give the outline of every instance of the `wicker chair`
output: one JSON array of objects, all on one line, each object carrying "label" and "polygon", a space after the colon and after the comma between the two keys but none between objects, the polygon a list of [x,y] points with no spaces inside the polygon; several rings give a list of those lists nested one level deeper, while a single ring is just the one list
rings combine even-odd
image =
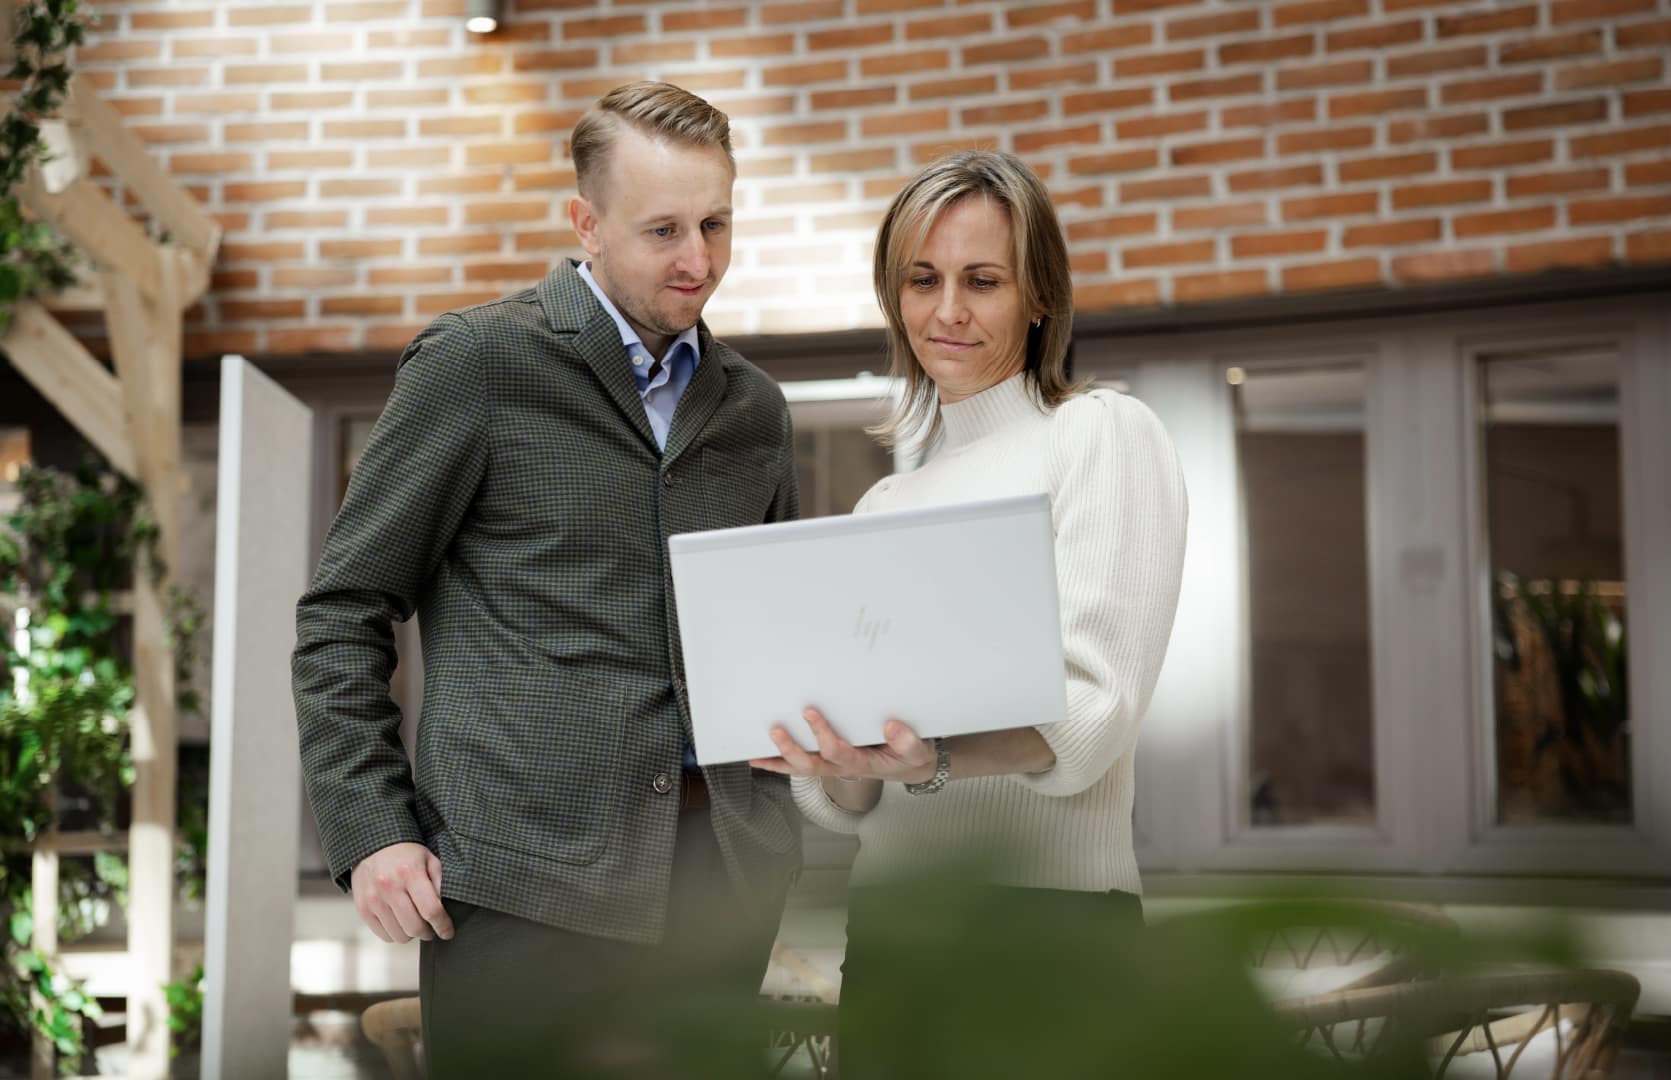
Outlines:
[{"label": "wicker chair", "polygon": [[[1413,935],[1455,937],[1461,934],[1456,923],[1434,907],[1390,901],[1328,901],[1327,907],[1344,915],[1336,925],[1316,925],[1314,904],[1295,904],[1293,923],[1275,926],[1267,936],[1255,941],[1247,960],[1262,990],[1275,1002],[1321,993],[1388,985],[1429,974],[1404,947],[1404,941]],[[1351,921],[1352,912],[1363,916],[1363,925]],[[1263,911],[1271,910],[1270,904],[1251,905]]]},{"label": "wicker chair", "polygon": [[[788,998],[762,998],[761,1004],[771,1058],[766,1075],[773,1077],[809,1077],[824,1080],[834,1075],[832,1060],[836,1030],[836,1007],[813,994]],[[369,1041],[379,1048],[395,1080],[423,1080],[420,1002],[416,996],[381,1002],[366,1009],[361,1018],[361,1027]]]},{"label": "wicker chair", "polygon": [[1474,1076],[1511,1080],[1599,1080],[1611,1074],[1619,1039],[1641,990],[1636,978],[1618,971],[1587,970],[1561,972],[1459,976],[1331,993],[1280,1004],[1277,1013],[1296,1031],[1299,1043],[1343,1060],[1371,1057],[1412,1041],[1424,1048],[1435,1078]]}]

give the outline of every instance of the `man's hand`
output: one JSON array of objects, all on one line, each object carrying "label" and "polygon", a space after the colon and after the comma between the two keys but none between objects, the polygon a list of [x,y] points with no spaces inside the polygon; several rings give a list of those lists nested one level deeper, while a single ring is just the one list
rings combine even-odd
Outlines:
[{"label": "man's hand", "polygon": [[438,935],[442,940],[450,940],[454,933],[453,925],[441,901],[441,861],[422,844],[403,842],[384,847],[360,862],[352,870],[351,885],[356,909],[367,926],[382,939],[394,943],[405,943],[415,938],[427,941]]}]

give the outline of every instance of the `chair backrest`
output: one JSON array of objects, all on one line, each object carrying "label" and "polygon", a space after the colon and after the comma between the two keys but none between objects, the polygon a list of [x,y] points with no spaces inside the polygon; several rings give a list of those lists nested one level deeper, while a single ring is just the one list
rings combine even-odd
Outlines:
[{"label": "chair backrest", "polygon": [[1283,922],[1285,905],[1258,904],[1247,907],[1277,921],[1252,944],[1246,961],[1269,1000],[1287,1000],[1319,993],[1386,985],[1427,974],[1404,947],[1411,937],[1460,936],[1459,926],[1435,907],[1391,901],[1331,900],[1321,907],[1331,918],[1319,919],[1319,903],[1296,903],[1291,907],[1293,922]]},{"label": "chair backrest", "polygon": [[361,1027],[366,1036],[382,1053],[394,1080],[423,1080],[424,1074],[420,1054],[422,1033],[420,999],[415,996],[381,1002],[366,1009],[361,1017]]},{"label": "chair backrest", "polygon": [[1640,983],[1627,973],[1602,969],[1521,974],[1465,975],[1331,993],[1280,1004],[1277,1011],[1295,1030],[1301,1045],[1316,1047],[1341,1061],[1369,1057],[1412,1042],[1425,1051],[1435,1077],[1484,1076],[1504,1080],[1596,1080],[1609,1074],[1617,1051],[1618,1038],[1640,995]]}]

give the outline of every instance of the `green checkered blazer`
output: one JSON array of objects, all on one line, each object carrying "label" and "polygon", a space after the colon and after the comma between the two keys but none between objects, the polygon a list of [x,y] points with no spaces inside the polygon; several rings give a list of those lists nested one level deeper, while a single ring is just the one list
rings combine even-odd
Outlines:
[{"label": "green checkered blazer", "polygon": [[[303,770],[331,873],[344,888],[357,861],[393,842],[420,841],[440,856],[443,895],[566,929],[633,942],[656,942],[664,926],[677,819],[682,748],[691,728],[666,542],[673,533],[795,519],[798,499],[790,419],[782,393],[768,377],[700,327],[701,360],[675,412],[664,453],[658,450],[614,323],[568,261],[532,289],[437,318],[404,351],[390,398],[358,463],[311,586],[299,602],[293,676]],[[799,818],[784,780],[734,764],[707,769],[712,820],[743,910],[774,921],[799,860]],[[418,613],[425,677],[414,775],[398,737],[401,716],[388,691],[396,657],[391,624]]]}]

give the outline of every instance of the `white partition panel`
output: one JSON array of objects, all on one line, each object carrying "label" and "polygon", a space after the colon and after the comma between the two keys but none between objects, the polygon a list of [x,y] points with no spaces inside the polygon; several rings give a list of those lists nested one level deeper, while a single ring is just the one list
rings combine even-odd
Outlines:
[{"label": "white partition panel", "polygon": [[291,1016],[290,956],[297,881],[299,761],[289,670],[295,632],[295,604],[306,584],[310,545],[311,411],[241,357],[227,356],[222,363],[211,760],[202,1076],[207,1080],[285,1076]]}]

